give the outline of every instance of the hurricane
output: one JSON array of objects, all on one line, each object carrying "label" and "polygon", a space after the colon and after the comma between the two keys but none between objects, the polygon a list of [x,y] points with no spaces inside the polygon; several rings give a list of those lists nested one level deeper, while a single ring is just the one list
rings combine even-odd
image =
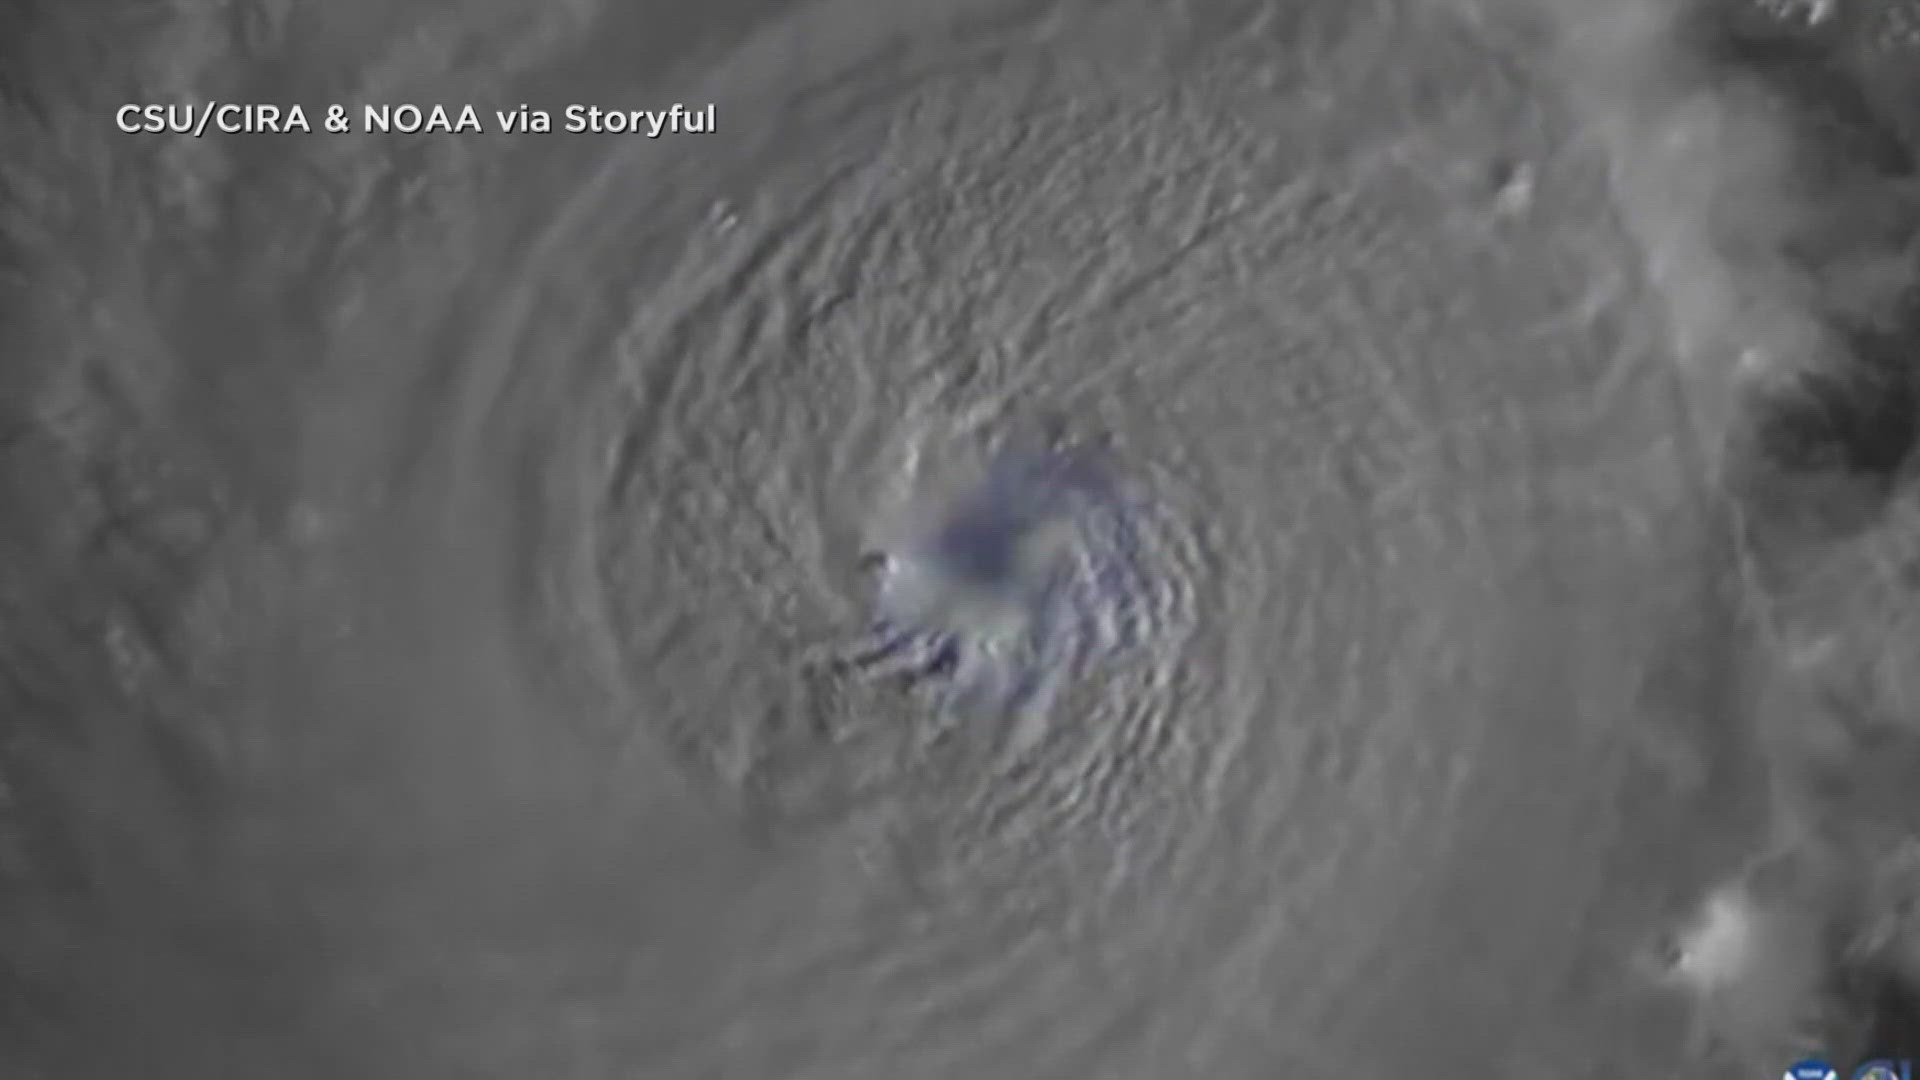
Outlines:
[{"label": "hurricane", "polygon": [[[220,4],[181,0],[155,8],[18,6],[0,26],[0,1075],[24,1077],[1143,1080],[1280,1076],[1745,1076],[1920,1055],[1920,843],[1915,446],[1920,420],[1920,9],[1901,1],[1147,0]],[[182,127],[218,105],[307,122]]]}]

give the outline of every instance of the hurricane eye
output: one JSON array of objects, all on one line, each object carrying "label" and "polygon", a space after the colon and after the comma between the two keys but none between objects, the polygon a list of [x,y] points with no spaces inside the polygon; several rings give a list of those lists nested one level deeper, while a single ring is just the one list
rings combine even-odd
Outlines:
[{"label": "hurricane eye", "polygon": [[1021,530],[1017,523],[997,515],[982,515],[962,518],[947,525],[936,538],[932,552],[942,569],[963,582],[987,588],[997,588],[1011,584],[1017,575],[1020,560]]}]

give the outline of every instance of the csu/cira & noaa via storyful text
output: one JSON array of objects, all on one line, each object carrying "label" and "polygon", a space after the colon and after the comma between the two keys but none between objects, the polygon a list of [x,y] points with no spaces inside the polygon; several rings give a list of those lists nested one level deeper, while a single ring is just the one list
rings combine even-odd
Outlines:
[{"label": "csu/cira & noaa via storyful text", "polygon": [[207,101],[188,103],[125,103],[115,113],[116,126],[125,133],[203,136],[211,131],[225,134],[347,132],[382,134],[450,133],[455,134],[491,132],[505,134],[584,133],[636,134],[652,138],[675,134],[712,134],[717,128],[717,107],[711,103],[696,107],[680,103],[657,109],[619,109],[572,103],[555,113],[523,104],[509,109],[482,109],[472,105],[362,104],[357,112],[339,104],[313,110],[304,105]]}]

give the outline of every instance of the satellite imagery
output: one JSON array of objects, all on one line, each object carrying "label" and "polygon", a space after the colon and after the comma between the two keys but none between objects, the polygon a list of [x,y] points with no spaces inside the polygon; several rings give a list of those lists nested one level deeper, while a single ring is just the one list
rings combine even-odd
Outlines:
[{"label": "satellite imagery", "polygon": [[20,1080],[1518,1080],[1911,1080],[1920,1036],[1920,0],[159,0],[0,4],[0,1078]]}]

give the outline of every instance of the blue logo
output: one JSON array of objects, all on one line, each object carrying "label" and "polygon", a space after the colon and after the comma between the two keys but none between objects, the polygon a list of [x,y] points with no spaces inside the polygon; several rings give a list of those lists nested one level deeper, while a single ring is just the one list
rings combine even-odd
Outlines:
[{"label": "blue logo", "polygon": [[1791,1066],[1784,1074],[1783,1080],[1838,1080],[1838,1072],[1825,1062],[1815,1059],[1808,1059]]}]

